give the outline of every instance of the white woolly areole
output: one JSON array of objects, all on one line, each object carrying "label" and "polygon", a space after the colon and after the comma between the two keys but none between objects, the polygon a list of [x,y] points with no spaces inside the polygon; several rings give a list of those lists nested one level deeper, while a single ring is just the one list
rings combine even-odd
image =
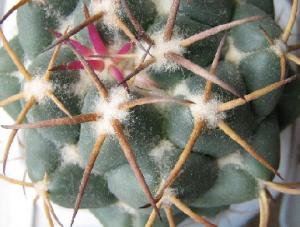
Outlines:
[{"label": "white woolly areole", "polygon": [[223,112],[218,112],[218,107],[220,103],[220,102],[214,99],[212,99],[207,102],[204,101],[204,97],[205,96],[201,95],[200,96],[196,96],[190,97],[190,100],[194,102],[196,104],[192,104],[190,107],[191,112],[194,118],[200,118],[201,120],[205,120],[207,123],[209,128],[214,128],[218,126],[219,121],[225,118],[225,113]]},{"label": "white woolly areole", "polygon": [[116,205],[127,213],[128,213],[132,215],[137,215],[138,213],[138,211],[134,208],[125,203],[126,202],[119,201]]},{"label": "white woolly areole", "polygon": [[54,17],[60,21],[62,21],[64,18],[59,11],[59,10],[56,9],[53,5],[49,4],[47,4],[47,1],[45,4],[41,3],[42,7],[46,14],[46,18],[50,18]]},{"label": "white woolly areole", "polygon": [[82,157],[80,155],[78,146],[73,144],[71,145],[67,144],[69,145],[65,145],[61,150],[62,160],[62,165],[72,164],[81,166],[82,162]]},{"label": "white woolly areole", "polygon": [[[156,62],[149,67],[153,70],[158,71],[171,71],[171,72],[179,69],[180,67],[179,65],[165,58],[165,54],[169,52],[173,52],[177,54],[182,54],[185,52],[185,48],[180,45],[180,41],[182,40],[182,37],[176,36],[176,34],[174,35],[170,41],[164,41],[164,34],[163,30],[158,32],[154,33],[151,37],[156,45],[152,46],[149,52],[156,60]],[[144,56],[145,52],[145,51],[140,48],[137,48],[137,50],[138,62]],[[149,56],[148,54],[147,59],[151,58],[150,54]],[[144,46],[147,47],[146,43]]]},{"label": "white woolly areole", "polygon": [[25,55],[24,65],[26,69],[27,68],[32,64],[32,60],[28,59]]},{"label": "white woolly areole", "polygon": [[235,47],[233,39],[230,36],[228,39],[229,44],[228,46],[228,50],[226,54],[225,59],[237,65],[239,65],[240,61],[251,54],[249,51],[249,53],[243,52]]},{"label": "white woolly areole", "polygon": [[47,182],[43,181],[38,181],[40,182],[36,182],[34,185],[34,187],[38,195],[41,195],[39,196],[43,197],[44,193],[48,191],[48,186]]},{"label": "white woolly areole", "polygon": [[48,0],[35,0],[32,2],[38,3],[36,4],[46,5],[47,1]]},{"label": "white woolly areole", "polygon": [[165,188],[164,194],[162,198],[162,202],[163,206],[167,207],[171,207],[172,205],[172,203],[170,199],[171,197],[176,196],[177,192],[177,190],[172,188],[167,188],[166,190]]},{"label": "white woolly areole", "polygon": [[288,52],[288,47],[282,40],[278,39],[274,40],[274,44],[271,48],[278,56],[282,56],[280,55],[284,54]]},{"label": "white woolly areole", "polygon": [[194,118],[194,119],[198,119],[205,120],[208,128],[216,128],[220,120],[221,120],[225,119],[226,115],[224,112],[220,112],[218,111],[218,107],[220,103],[217,99],[211,98],[209,101],[205,102],[203,93],[198,95],[191,94],[186,84],[187,83],[181,83],[175,87],[175,89],[173,93],[175,95],[182,95],[189,100],[195,103],[196,104],[191,104],[190,107],[191,113]]},{"label": "white woolly areole", "polygon": [[242,168],[243,166],[243,158],[240,152],[236,152],[231,154],[230,154],[224,157],[218,159],[217,164],[218,162],[218,167],[221,169],[226,166],[229,165],[236,165]]},{"label": "white woolly areole", "polygon": [[10,74],[12,77],[13,77],[18,79],[20,83],[23,83],[24,79],[23,75],[18,71],[15,71]]},{"label": "white woolly areole", "polygon": [[65,18],[64,17],[61,21],[60,19],[60,24],[58,30],[58,31],[63,34],[67,31],[68,28],[70,28],[74,27],[74,16],[75,15],[71,14],[70,15]]},{"label": "white woolly areole", "polygon": [[82,98],[84,98],[85,95],[89,89],[93,87],[93,82],[90,77],[85,71],[81,70],[80,71],[80,78],[78,82],[74,84],[74,86],[72,88],[74,94]]},{"label": "white woolly areole", "polygon": [[119,4],[117,0],[92,0],[91,9],[93,14],[99,13],[100,12],[104,12],[105,14],[103,15],[102,22],[107,25],[109,25],[113,27],[117,27],[116,26],[114,22],[114,17],[115,13],[119,6]]},{"label": "white woolly areole", "polygon": [[130,96],[126,90],[122,87],[115,87],[110,89],[108,101],[102,99],[97,102],[100,102],[96,104],[95,112],[100,114],[101,117],[94,123],[95,125],[95,129],[98,135],[103,134],[114,134],[114,130],[111,123],[113,119],[117,119],[121,122],[125,120],[129,113],[129,111],[128,110],[124,110],[119,108],[120,104],[121,104],[130,100]]},{"label": "white woolly areole", "polygon": [[172,3],[173,1],[171,0],[152,0],[155,5],[157,10],[160,15],[168,15],[170,11],[171,5],[172,7]]},{"label": "white woolly areole", "polygon": [[155,162],[160,163],[162,161],[163,161],[165,153],[174,151],[174,145],[168,140],[161,140],[159,144],[150,151],[149,156],[151,156],[154,160]]},{"label": "white woolly areole", "polygon": [[52,91],[52,85],[50,82],[46,81],[42,78],[36,77],[38,78],[35,78],[30,81],[25,82],[24,85],[24,89],[25,99],[28,100],[32,97],[34,97],[35,98],[37,102],[42,102],[44,99],[48,91]]}]

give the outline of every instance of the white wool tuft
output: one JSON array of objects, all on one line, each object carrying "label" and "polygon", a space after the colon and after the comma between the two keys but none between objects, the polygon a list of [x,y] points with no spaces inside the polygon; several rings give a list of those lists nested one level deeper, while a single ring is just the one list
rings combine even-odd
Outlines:
[{"label": "white wool tuft", "polygon": [[177,192],[177,190],[172,188],[167,188],[164,192],[163,199],[162,197],[162,202],[163,206],[169,207],[172,206],[172,203],[170,199],[171,197],[176,196]]},{"label": "white wool tuft", "polygon": [[226,115],[224,112],[220,112],[218,111],[218,107],[220,103],[217,99],[212,98],[207,102],[204,101],[204,97],[203,94],[195,95],[190,93],[190,92],[186,84],[186,83],[183,82],[176,86],[173,93],[175,96],[178,95],[182,95],[189,100],[195,103],[190,105],[190,109],[192,114],[195,119],[198,118],[206,121],[208,129],[209,128],[216,128],[220,120],[221,120],[225,119]]},{"label": "white wool tuft", "polygon": [[160,163],[164,158],[165,153],[174,151],[174,145],[168,140],[161,140],[159,144],[151,150],[149,156],[150,156],[156,161],[154,162]]},{"label": "white wool tuft", "polygon": [[24,91],[26,100],[28,100],[32,97],[34,97],[35,98],[37,102],[42,102],[44,99],[48,91],[52,91],[52,85],[50,82],[46,81],[42,78],[37,77],[29,81],[24,83]]},{"label": "white wool tuft", "polygon": [[138,211],[134,208],[125,203],[126,202],[118,201],[116,205],[126,212],[127,213],[128,213],[132,215],[137,215],[138,213]]},{"label": "white wool tuft", "polygon": [[129,113],[129,112],[130,111],[126,110],[119,109],[119,105],[125,102],[130,100],[130,96],[126,90],[122,87],[115,87],[110,89],[109,100],[107,101],[103,99],[99,100],[96,106],[95,112],[99,113],[101,117],[100,116],[99,120],[94,123],[95,127],[95,129],[98,135],[103,134],[114,134],[114,130],[111,124],[112,119],[117,119],[121,122],[125,120]]},{"label": "white wool tuft", "polygon": [[60,24],[58,30],[61,34],[64,34],[67,30],[68,29],[74,27],[74,16],[75,15],[71,14],[70,15],[65,18],[64,17],[61,21],[60,19]]},{"label": "white wool tuft", "polygon": [[[180,67],[179,65],[165,58],[165,54],[169,52],[173,52],[177,54],[182,54],[185,52],[185,48],[183,48],[180,44],[181,39],[182,41],[182,37],[181,37],[174,35],[172,39],[169,41],[164,41],[163,37],[164,35],[164,31],[160,31],[155,33],[150,37],[154,40],[155,45],[151,47],[150,51],[149,51],[152,56],[155,57],[156,61],[156,62],[149,67],[153,70],[158,71],[168,71],[172,72],[181,68]],[[137,48],[137,54],[138,58],[137,58],[140,62],[140,59],[144,56],[145,52],[145,51],[139,48]],[[148,54],[147,58],[148,60],[151,56],[149,55]],[[146,45],[144,44],[144,46],[148,46]]]},{"label": "white wool tuft", "polygon": [[73,144],[71,145],[67,144],[69,145],[65,145],[61,150],[62,158],[62,165],[72,164],[81,166],[80,165],[82,164],[82,157],[80,155],[78,146]]},{"label": "white wool tuft", "polygon": [[270,48],[273,49],[275,53],[279,56],[280,56],[288,52],[288,48],[287,44],[285,44],[282,40],[278,39],[274,40],[274,45]]},{"label": "white wool tuft", "polygon": [[15,71],[10,74],[11,76],[12,77],[17,78],[21,84],[22,82],[23,84],[24,79],[23,75],[18,71]]},{"label": "white wool tuft", "polygon": [[220,103],[219,101],[215,99],[211,99],[207,102],[204,101],[204,96],[203,95],[199,96],[194,96],[189,99],[195,103],[190,106],[191,111],[194,118],[199,118],[206,121],[207,122],[208,128],[214,128],[218,126],[219,121],[224,119],[225,117],[225,113],[223,112],[218,112],[218,107]]},{"label": "white wool tuft", "polygon": [[46,5],[47,1],[48,0],[34,0],[35,3],[42,5]]},{"label": "white wool tuft", "polygon": [[32,60],[29,59],[25,56],[26,57],[24,61],[24,64],[25,68],[30,68],[28,67],[32,64]]},{"label": "white wool tuft", "polygon": [[240,61],[251,54],[251,52],[248,53],[244,52],[243,52],[235,47],[233,39],[230,36],[228,39],[229,44],[228,46],[228,50],[226,54],[225,59],[237,65],[239,65]]},{"label": "white wool tuft", "polygon": [[93,82],[90,77],[85,71],[81,70],[80,71],[80,78],[78,82],[72,87],[73,93],[78,96],[84,98],[85,95],[89,89],[93,87]]},{"label": "white wool tuft", "polygon": [[191,94],[187,85],[185,82],[180,82],[182,83],[177,84],[172,93],[171,94],[171,95],[178,96],[183,96],[187,97],[191,96]]},{"label": "white wool tuft", "polygon": [[53,5],[49,4],[45,3],[47,4],[42,4],[41,2],[42,7],[43,5],[43,10],[44,10],[46,14],[46,18],[50,18],[54,17],[60,21],[64,20],[64,18],[59,11],[54,8]]},{"label": "white wool tuft", "polygon": [[92,0],[91,9],[93,14],[95,14],[100,12],[104,12],[105,13],[102,19],[102,22],[107,25],[108,25],[112,26],[109,28],[115,28],[116,26],[114,22],[113,24],[115,13],[119,6],[117,0]]},{"label": "white wool tuft", "polygon": [[218,162],[218,166],[221,170],[224,166],[229,165],[236,165],[240,167],[243,167],[243,158],[240,152],[236,152],[231,154],[230,154],[224,157],[218,159],[217,164]]},{"label": "white wool tuft", "polygon": [[39,181],[39,182],[34,183],[34,187],[38,195],[40,195],[42,198],[44,194],[46,194],[44,193],[48,191],[48,186],[47,182],[43,181]]},{"label": "white wool tuft", "polygon": [[173,1],[171,0],[153,0],[153,1],[156,6],[156,8],[159,14],[162,15],[168,15],[170,11],[171,5],[172,7],[172,3]]}]

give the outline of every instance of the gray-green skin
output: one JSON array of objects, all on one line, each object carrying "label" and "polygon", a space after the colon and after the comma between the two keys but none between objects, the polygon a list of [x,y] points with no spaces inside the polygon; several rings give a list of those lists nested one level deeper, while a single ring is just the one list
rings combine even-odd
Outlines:
[{"label": "gray-green skin", "polygon": [[[0,100],[2,100],[6,98],[16,94],[20,92],[20,88],[21,86],[20,81],[22,77],[22,75],[21,74],[19,79],[17,76],[17,69],[15,65],[10,58],[6,52],[2,47],[0,50],[0,82],[1,80],[0,87]],[[21,105],[19,101],[16,102],[4,107],[5,111],[14,119],[16,119],[19,114],[21,110]],[[15,37],[8,43],[19,57],[22,62],[24,58],[24,52],[19,42],[18,37]]]},{"label": "gray-green skin", "polygon": [[[194,126],[194,120],[188,107],[173,105],[168,108],[166,119],[167,117],[167,130],[168,138],[181,148],[184,147],[189,137]],[[194,146],[193,150],[201,153],[219,157],[235,151],[240,147],[219,129],[206,129],[198,140]],[[247,137],[251,135],[256,124],[256,120],[248,104],[226,112],[226,122],[243,137]],[[217,77],[234,87],[242,94],[246,94],[245,84],[236,67],[232,64],[226,61],[220,63],[217,72]],[[203,94],[205,84],[205,80],[204,80],[198,76],[194,76],[181,82],[187,86],[191,95],[199,95]],[[214,85],[212,96],[222,102],[226,102],[235,98],[233,95]],[[184,97],[180,95],[179,97]]]},{"label": "gray-green skin", "polygon": [[[232,204],[246,201],[257,197],[258,189],[257,179],[272,180],[273,174],[217,129],[207,129],[194,146],[191,156],[179,177],[172,186],[177,195],[181,199],[196,212],[210,216]],[[50,197],[55,203],[70,208],[74,205],[83,171],[95,139],[95,134],[91,123],[85,123],[80,126],[56,127],[52,129],[29,130],[25,132],[26,161],[29,175],[33,182],[41,181],[47,172],[49,178],[49,189]],[[151,190],[155,193],[174,165],[187,141],[193,125],[193,119],[188,108],[170,105],[166,106],[164,116],[157,110],[162,108],[161,104],[158,108],[151,106],[137,107],[130,115],[129,120],[124,122],[124,129],[129,138],[142,171]],[[142,210],[137,208],[148,202],[145,197],[114,136],[109,136],[104,144],[84,195],[82,208],[98,208],[92,211],[105,226],[144,226],[150,209]],[[278,167],[279,159],[279,120],[281,129],[295,119],[299,112],[299,81],[289,85],[282,91],[277,91],[256,101],[228,112],[225,121],[255,148],[274,168]],[[279,80],[280,72],[279,59],[259,29],[259,24],[275,39],[280,37],[281,31],[271,17],[266,17],[261,21],[241,26],[232,30],[229,35],[237,49],[249,55],[239,61],[230,63],[228,59],[223,59],[218,69],[218,77],[233,86],[243,94],[245,94]],[[56,14],[49,15],[43,7],[31,2],[18,11],[18,37],[10,42],[21,59],[29,59],[33,61],[28,70],[36,76],[41,76],[45,73],[52,51],[41,53],[54,39],[47,29],[57,29],[60,24]],[[236,19],[257,15],[273,15],[273,1],[247,0],[240,4],[230,0],[223,1],[217,0],[210,1],[198,0],[187,6],[188,1],[181,1],[176,27],[186,31],[185,37],[204,29]],[[98,98],[93,89],[88,92],[86,97],[74,95],[71,87],[79,81],[79,74],[74,72],[55,72],[53,76],[55,87],[55,93],[73,115],[95,111],[92,104]],[[171,93],[175,86],[184,81],[193,93],[203,91],[204,81],[186,70],[180,70],[173,73],[163,72],[152,74],[152,78]],[[22,87],[17,79],[11,76],[16,69],[2,48],[0,52],[0,99],[19,92]],[[209,68],[219,41],[222,35],[217,35],[194,45],[184,56],[203,66]],[[75,25],[83,20],[82,2],[49,0],[51,7],[65,17],[73,13]],[[39,104],[30,111],[27,121],[32,122],[66,116],[51,103],[47,101]],[[130,7],[139,6],[135,12],[146,12],[135,15],[144,17],[142,21],[145,29],[154,21],[162,20],[155,10],[137,4],[153,4],[148,1],[132,1]],[[62,150],[65,145],[78,145],[82,164],[63,163]],[[150,153],[162,139],[168,139],[174,146],[171,152],[165,151],[160,160],[155,159]],[[213,92],[221,102],[236,98],[214,85]],[[74,57],[67,48],[63,48],[57,61],[57,65],[71,61]],[[240,154],[239,164],[229,162],[225,165],[220,165],[222,158],[235,153]],[[14,118],[20,111],[20,103],[15,103],[5,108]],[[118,206],[121,201],[138,213],[134,216]],[[86,29],[74,37],[83,40],[86,34]],[[163,216],[163,222],[156,222],[156,226],[164,226],[167,220]],[[111,44],[110,34],[104,39]],[[149,30],[159,25],[155,21]],[[180,216],[177,223],[185,218]],[[103,26],[99,31],[104,32]],[[86,38],[85,43],[90,45]],[[275,110],[280,97],[280,102]]]},{"label": "gray-green skin", "polygon": [[[213,59],[219,43],[222,37],[222,34],[218,34],[218,35],[211,37],[200,42],[195,43],[187,48],[184,54],[185,57],[195,63],[201,66],[207,66],[211,63]],[[150,69],[149,72],[150,78],[157,82],[160,88],[165,89],[171,88],[180,81],[186,78],[190,77],[194,74],[188,70],[181,68],[174,71],[167,71],[163,69],[160,71]],[[176,20],[176,25],[175,27],[176,35],[182,38],[187,38],[192,35],[211,28],[211,26],[207,25],[191,19],[182,15],[179,15]],[[166,22],[166,18],[165,17],[161,18],[158,18],[150,29],[150,34],[155,33],[162,30]]]},{"label": "gray-green skin", "polygon": [[[50,182],[48,186],[50,197],[53,202],[65,207],[72,208],[74,207],[76,197],[78,193],[83,170],[79,165],[70,163],[64,163],[62,159],[62,147],[58,146],[54,143],[44,138],[35,130],[29,130],[25,132],[24,142],[26,153],[26,161],[29,177],[35,182],[42,181],[46,173],[47,174]],[[103,177],[94,175],[92,174],[84,196],[81,206],[83,208],[96,208],[106,206],[116,201],[116,199],[108,189],[107,182]]]},{"label": "gray-green skin", "polygon": [[[211,158],[198,154],[192,154],[191,158],[186,164],[176,183],[172,187],[179,198],[188,203],[207,191],[215,182],[217,174],[217,166],[215,160]],[[133,174],[133,173],[128,164],[122,166],[111,171],[107,174],[108,184],[109,188],[117,198],[133,207],[139,207],[142,205],[147,203],[147,201]],[[156,192],[161,184],[164,177],[162,170],[159,165],[151,160],[139,160],[142,171],[152,192]],[[170,170],[176,161],[175,157],[179,157],[172,155],[172,162],[166,164],[165,168]],[[194,178],[193,182],[187,181],[190,177]],[[142,211],[149,213],[152,210],[146,209]],[[122,189],[125,185],[128,191]],[[179,154],[178,149],[176,153]],[[131,197],[133,193],[135,196]]]},{"label": "gray-green skin", "polygon": [[259,8],[264,11],[268,14],[272,16],[273,18],[274,16],[274,1],[272,0],[263,0],[265,1],[257,0],[238,0],[238,2],[242,2],[239,4],[247,4],[245,3],[251,4]]},{"label": "gray-green skin", "polygon": [[[272,179],[273,174],[259,163],[241,148],[234,152],[239,152],[241,156],[240,159],[240,165],[234,163],[225,165],[220,170],[216,182],[212,188],[203,196],[199,197],[192,205],[196,207],[214,207],[228,205],[249,200],[256,197],[259,189],[257,185],[256,179],[263,179],[265,180]],[[279,126],[277,116],[273,115],[264,120],[256,130],[252,136],[248,138],[248,142],[254,147],[261,156],[268,160],[270,164],[276,168],[278,167],[280,156],[280,149]]]},{"label": "gray-green skin", "polygon": [[22,7],[17,11],[17,22],[19,33],[19,39],[24,51],[29,59],[32,59],[39,55],[47,46],[51,44],[54,38],[48,29],[52,29],[54,30],[58,28],[60,21],[63,21],[75,8],[77,4],[78,0],[70,0],[66,1],[56,0],[49,0],[46,5],[33,3],[29,3]]},{"label": "gray-green skin", "polygon": [[[133,0],[128,0],[127,3],[133,15],[140,23],[143,29],[147,30],[148,28],[153,22],[157,14],[156,9],[153,2],[149,1]],[[101,22],[101,21],[95,22],[97,29],[101,35],[104,41],[108,44],[114,44],[115,39],[127,39],[124,33],[119,31],[112,25],[107,25]],[[85,19],[84,12],[84,4],[88,6],[90,11],[92,11],[92,7],[89,0],[80,0],[76,8],[73,13],[74,17],[73,22],[75,26],[81,23]],[[131,23],[125,12],[124,7],[122,3],[118,12],[119,17],[130,29],[135,35],[138,35]],[[88,35],[88,31],[86,30],[82,30],[75,35],[76,39],[86,45],[92,45],[89,41]],[[149,10],[143,10],[147,8]]]},{"label": "gray-green skin", "polygon": [[[161,140],[163,132],[162,123],[163,123],[163,119],[160,113],[152,106],[146,106],[144,107],[136,107],[131,110],[128,118],[123,122],[124,132],[137,156],[143,156],[150,152],[153,147]],[[115,168],[127,162],[117,139],[114,135],[109,135],[105,141],[101,150],[101,154],[95,164],[94,171],[99,174],[103,174],[110,170]],[[89,156],[97,137],[94,123],[84,123],[81,127],[79,143],[79,148],[85,164],[87,163]],[[99,96],[96,90],[90,90],[86,96],[82,110],[82,113],[88,113],[95,112],[95,106],[99,101]]]},{"label": "gray-green skin", "polygon": [[[106,227],[111,227],[130,226],[141,227],[145,226],[146,223],[149,216],[136,213],[128,213],[124,207],[119,203],[117,203],[105,208],[93,209],[91,211],[100,221],[103,226]],[[169,227],[166,217],[162,217],[162,221],[158,220],[155,221],[153,225],[155,227]],[[176,223],[178,224],[186,218],[186,216],[181,213],[177,214],[176,214],[174,218]]]},{"label": "gray-green skin", "polygon": [[[279,57],[271,47],[266,38],[261,30],[261,28],[266,31],[273,40],[279,39],[282,32],[280,28],[273,20],[273,19],[260,9],[250,4],[243,4],[237,7],[233,19],[239,19],[251,16],[259,15],[264,16],[264,19],[256,22],[237,27],[231,30],[230,35],[233,41],[233,46],[246,55],[238,64],[238,68],[246,83],[247,91],[249,93],[266,86],[269,84],[276,82],[280,80],[280,61]],[[280,98],[283,89],[279,89],[251,103],[256,115],[260,116],[263,118],[270,114],[274,109]]]},{"label": "gray-green skin", "polygon": [[[82,105],[81,97],[74,94],[74,87],[79,80],[79,73],[77,72],[57,71],[59,72],[53,72],[50,82],[52,83],[53,91],[54,95],[63,103],[68,111],[74,116],[80,114],[80,110]],[[58,118],[67,117],[67,115],[58,108],[55,103],[46,96],[42,101],[36,104],[29,112],[27,116],[28,120],[31,122],[41,121],[49,119],[54,119]],[[38,129],[42,136],[51,140],[58,144],[74,143],[79,139],[80,125],[74,125],[72,126],[64,126],[42,129]],[[49,62],[54,51],[50,51],[43,53],[35,59],[29,67],[29,70],[34,77],[43,77],[46,71],[48,66],[48,62]],[[58,65],[68,62],[74,59],[74,56],[70,50],[64,47],[56,61]]]},{"label": "gray-green skin", "polygon": [[[233,0],[218,0],[210,1],[202,0],[198,0],[196,1],[181,1],[179,8],[179,14],[183,14],[182,15],[198,22],[204,24],[211,26],[215,26],[221,24],[223,24],[231,20],[233,10],[234,10],[235,1]],[[214,6],[218,5],[218,7]]]},{"label": "gray-green skin", "polygon": [[[66,165],[68,166],[63,166],[56,170],[56,172],[52,175],[54,176],[49,184],[48,188],[51,200],[55,203],[68,208],[74,208],[74,206],[78,192],[79,192],[79,187],[83,173],[83,169],[77,165]],[[83,197],[81,204],[81,208],[95,208],[104,207],[113,203],[117,200],[108,188],[107,181],[103,177],[92,174],[89,178],[89,183],[86,188]]]}]

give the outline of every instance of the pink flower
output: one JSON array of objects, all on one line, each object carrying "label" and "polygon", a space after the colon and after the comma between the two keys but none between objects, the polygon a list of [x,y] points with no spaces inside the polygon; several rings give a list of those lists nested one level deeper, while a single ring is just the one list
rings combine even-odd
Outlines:
[{"label": "pink flower", "polygon": [[[73,39],[68,39],[69,44],[71,44],[78,52],[80,54],[85,58],[89,65],[93,70],[101,72],[106,68],[110,73],[119,83],[125,80],[124,74],[118,65],[123,59],[117,56],[126,54],[132,50],[133,46],[133,42],[128,42],[123,45],[119,50],[114,53],[110,53],[104,43],[94,24],[91,24],[87,26],[90,41],[91,41],[93,48],[90,48]],[[81,70],[85,68],[79,60],[75,60],[66,64],[57,66],[51,70]],[[117,57],[112,57],[110,62],[103,59],[111,54]],[[58,32],[53,32],[56,37],[58,38],[62,36],[62,34]],[[100,58],[98,59],[92,58],[97,54]],[[126,83],[123,83],[126,88],[128,88]],[[101,55],[103,57],[101,60]]]}]

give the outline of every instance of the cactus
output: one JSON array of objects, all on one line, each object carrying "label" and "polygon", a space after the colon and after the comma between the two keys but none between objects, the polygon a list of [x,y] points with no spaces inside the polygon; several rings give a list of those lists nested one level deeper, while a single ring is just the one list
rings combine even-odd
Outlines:
[{"label": "cactus", "polygon": [[[300,59],[290,52],[300,45],[291,46],[287,44],[297,13],[298,1],[294,0],[289,22],[283,31],[274,21],[273,1],[195,0],[191,1],[127,0],[89,0],[56,1],[21,0],[0,20],[1,25],[11,13],[17,10],[18,35],[8,42],[1,29],[0,36],[3,46],[0,52],[0,104],[17,123],[1,126],[12,130],[3,155],[3,173],[1,179],[26,187],[34,187],[45,205],[46,216],[50,226],[60,222],[52,207],[52,202],[74,210],[71,226],[80,207],[90,209],[104,226],[174,226],[188,217],[206,226],[216,226],[209,219],[233,204],[259,198],[261,210],[261,226],[267,226],[269,189],[285,193],[299,194],[298,184],[276,183],[272,181],[275,175],[282,177],[277,170],[280,162],[280,130],[293,121],[299,115],[299,83],[289,69],[288,60],[299,65]],[[22,128],[28,174],[32,182],[19,181],[5,175],[10,147],[17,133]]]}]

